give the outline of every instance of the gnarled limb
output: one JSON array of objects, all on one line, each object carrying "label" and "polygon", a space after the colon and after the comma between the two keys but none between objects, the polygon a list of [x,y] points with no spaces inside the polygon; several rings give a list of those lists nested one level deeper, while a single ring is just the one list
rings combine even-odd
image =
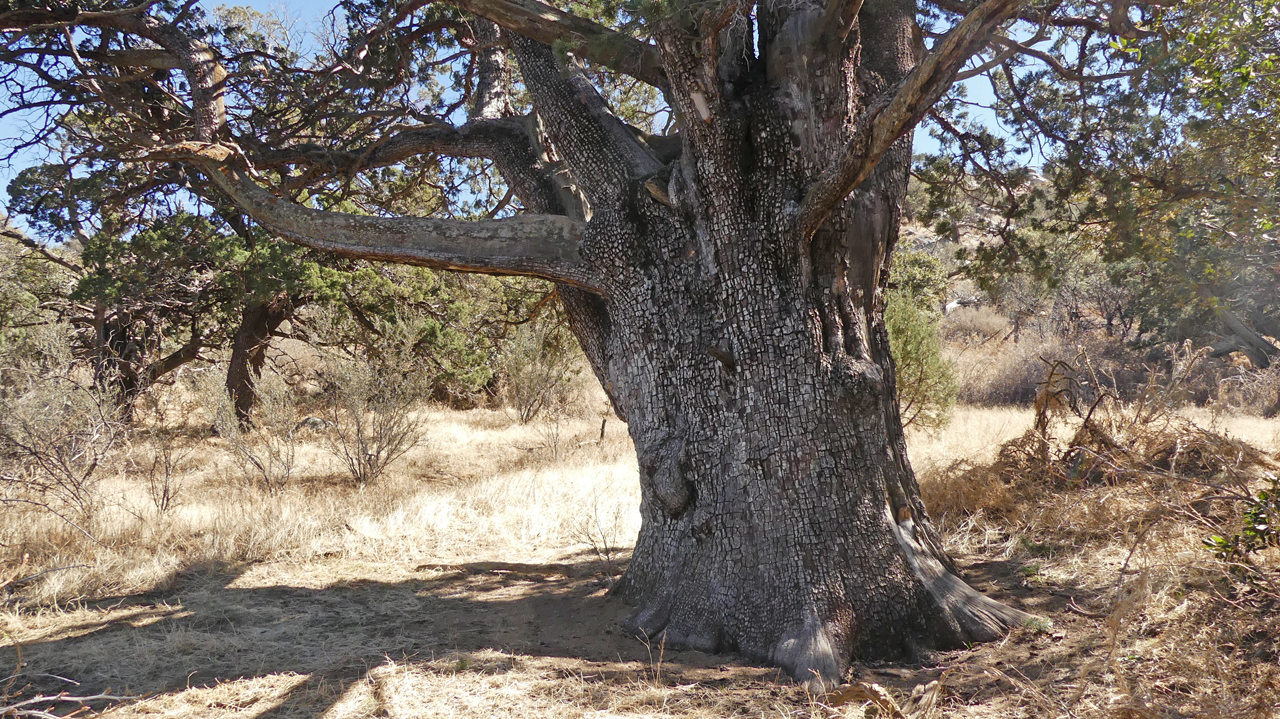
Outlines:
[{"label": "gnarled limb", "polygon": [[653,151],[627,126],[609,110],[604,100],[578,68],[563,66],[547,44],[517,35],[511,42],[522,76],[532,98],[535,110],[545,125],[557,152],[563,157],[574,178],[585,190],[591,203],[597,207],[615,203],[627,190],[632,179],[653,173],[662,168]]},{"label": "gnarled limb", "polygon": [[[165,53],[134,53],[130,61],[145,66],[157,64],[181,69],[188,79],[192,100],[193,139],[208,143],[223,133],[226,123],[224,85],[227,75],[212,48],[203,42],[189,36],[173,25],[146,14],[155,1],[139,5],[114,11],[94,12],[80,12],[72,8],[15,10],[0,13],[0,33],[18,33],[44,29],[62,29],[68,32],[75,27],[88,27],[125,32],[153,42],[162,47]],[[67,49],[74,55],[74,46]]]},{"label": "gnarled limb", "polygon": [[854,134],[846,144],[837,160],[810,188],[799,211],[798,226],[802,240],[807,240],[851,191],[870,175],[875,166],[894,141],[910,130],[951,85],[958,71],[968,59],[988,42],[993,29],[1016,12],[1022,0],[988,0],[964,18],[912,72],[875,102],[858,118]]},{"label": "gnarled limb", "polygon": [[496,147],[511,141],[527,141],[524,122],[519,117],[472,120],[459,128],[444,124],[408,129],[387,135],[367,145],[346,149],[329,148],[311,144],[296,145],[275,149],[264,148],[253,152],[255,168],[280,168],[287,165],[303,165],[322,174],[352,174],[365,170],[395,165],[415,156],[430,154],[440,154],[457,157],[492,158]]},{"label": "gnarled limb", "polygon": [[579,255],[579,244],[585,224],[562,216],[526,215],[505,219],[475,222],[416,217],[386,217],[364,216],[311,209],[278,197],[263,189],[238,168],[194,155],[189,160],[199,168],[243,210],[272,231],[303,245],[353,258],[394,262],[449,270],[539,277],[599,292],[602,282]]},{"label": "gnarled limb", "polygon": [[280,149],[255,149],[252,153],[256,169],[304,166],[307,171],[288,180],[288,187],[305,186],[319,178],[331,175],[353,175],[361,171],[394,165],[416,156],[429,154],[492,159],[508,184],[531,211],[560,215],[556,188],[542,164],[529,136],[530,118],[509,117],[473,120],[458,128],[443,124],[406,130],[391,134],[369,145],[347,149],[334,149],[311,145],[294,146]]}]

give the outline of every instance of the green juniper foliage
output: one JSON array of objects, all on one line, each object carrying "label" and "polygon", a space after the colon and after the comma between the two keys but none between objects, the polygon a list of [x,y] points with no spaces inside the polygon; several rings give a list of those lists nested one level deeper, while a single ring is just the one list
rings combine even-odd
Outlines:
[{"label": "green juniper foliage", "polygon": [[943,355],[939,331],[939,324],[948,284],[942,265],[937,259],[919,250],[899,249],[891,275],[885,318],[896,370],[898,401],[904,425],[935,429],[945,426],[956,398],[957,386],[953,366]]}]

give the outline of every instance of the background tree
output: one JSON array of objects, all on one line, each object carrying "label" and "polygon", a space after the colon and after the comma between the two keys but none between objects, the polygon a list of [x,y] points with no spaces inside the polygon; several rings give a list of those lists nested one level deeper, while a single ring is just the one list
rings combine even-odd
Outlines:
[{"label": "background tree", "polygon": [[[1280,8],[1276,4],[1209,0],[1176,4],[1141,18],[1090,22],[1069,28],[1042,27],[1028,38],[999,40],[986,51],[994,100],[988,108],[1011,133],[999,136],[969,112],[975,103],[957,90],[929,116],[944,152],[917,163],[917,175],[931,190],[922,215],[948,232],[958,221],[997,240],[968,253],[968,271],[980,280],[998,271],[1023,270],[1058,283],[1083,276],[1067,258],[1071,250],[1084,262],[1100,261],[1113,282],[1087,290],[1109,330],[1141,343],[1197,341],[1213,343],[1215,355],[1241,351],[1257,367],[1266,369],[1280,351],[1272,342],[1280,328],[1273,318],[1280,305],[1275,267],[1275,219],[1278,199],[1275,114],[1280,90],[1275,69],[1280,60]],[[1036,153],[1044,158],[1043,176],[1028,172],[1019,159]],[[1054,48],[1074,48],[1074,62],[1059,60]]]},{"label": "background tree", "polygon": [[948,279],[939,260],[922,251],[903,248],[899,250],[891,273],[885,311],[885,322],[898,379],[897,396],[904,427],[913,426],[935,429],[945,426],[957,394],[955,373],[950,363],[944,358],[939,333],[939,324],[947,297]]},{"label": "background tree", "polygon": [[208,221],[171,205],[165,206],[144,198],[114,205],[106,200],[130,181],[120,173],[97,173],[75,178],[66,165],[47,165],[25,169],[10,186],[13,209],[25,217],[36,232],[54,242],[75,243],[73,253],[53,253],[23,235],[16,235],[24,245],[37,250],[48,267],[69,276],[70,284],[48,306],[74,328],[78,353],[90,360],[97,386],[111,391],[127,417],[139,395],[163,376],[196,359],[222,329],[227,288],[219,271],[232,247],[229,238]]},{"label": "background tree", "polygon": [[[346,2],[329,53],[300,64],[273,50],[241,49],[189,7],[160,2],[141,8],[23,5],[0,12],[13,103],[95,114],[93,140],[106,150],[150,166],[183,162],[197,186],[218,190],[272,233],[347,257],[551,280],[573,330],[635,443],[641,471],[643,524],[628,571],[615,590],[638,607],[626,625],[639,634],[706,651],[736,649],[819,683],[838,681],[852,656],[910,656],[923,649],[994,638],[1028,616],[978,595],[957,577],[926,514],[906,456],[883,311],[910,155],[909,133],[978,50],[1036,27],[1094,27],[1098,8],[1087,2],[1022,8],[1017,0],[931,6],[921,34],[914,2],[657,3],[595,8],[595,21],[531,0],[456,0],[447,4]],[[446,193],[428,217],[367,198],[384,168],[402,169],[410,182],[442,182],[498,197],[482,217],[466,193]],[[638,81],[660,92],[675,132],[661,137],[625,123],[608,100]],[[1099,33],[1126,38],[1143,6],[1126,2]],[[360,215],[341,203],[364,200]]]}]

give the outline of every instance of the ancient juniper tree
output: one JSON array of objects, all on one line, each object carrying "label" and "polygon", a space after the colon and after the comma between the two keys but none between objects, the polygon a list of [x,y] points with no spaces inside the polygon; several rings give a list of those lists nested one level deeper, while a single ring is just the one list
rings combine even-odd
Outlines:
[{"label": "ancient juniper tree", "polygon": [[[464,79],[469,118],[450,124],[461,112],[380,124],[372,111],[337,139],[245,130],[226,98],[256,73],[243,54],[231,58],[174,3],[83,12],[40,4],[4,6],[0,19],[10,53],[68,104],[103,102],[138,110],[142,93],[126,91],[140,77],[169,93],[168,124],[147,135],[118,132],[137,162],[183,164],[197,182],[215,186],[258,223],[299,243],[349,256],[466,271],[539,277],[554,282],[582,347],[636,445],[641,475],[643,527],[618,593],[637,607],[627,625],[638,633],[702,651],[734,650],[781,665],[797,678],[835,681],[854,657],[892,657],[994,638],[1028,616],[982,597],[958,579],[926,514],[905,450],[882,311],[911,152],[909,131],[949,87],[962,66],[1013,20],[1046,23],[1061,3],[1031,11],[1015,0],[942,3],[931,11],[947,32],[923,37],[914,0],[663,1],[611,13],[605,25],[533,0],[414,0],[382,7],[327,67],[300,75],[303,83],[337,75],[379,83],[378,63],[436,31],[458,32],[475,58]],[[490,163],[524,208],[513,217],[478,221],[327,211],[297,191],[317,179],[405,165],[422,156],[481,158]],[[677,130],[659,138],[621,122],[592,79],[601,67],[660,90]],[[319,104],[302,101],[276,116],[286,126]],[[532,107],[526,116],[514,115],[513,87]],[[358,88],[323,100],[337,104],[361,96]],[[349,14],[377,4],[349,2]]]}]

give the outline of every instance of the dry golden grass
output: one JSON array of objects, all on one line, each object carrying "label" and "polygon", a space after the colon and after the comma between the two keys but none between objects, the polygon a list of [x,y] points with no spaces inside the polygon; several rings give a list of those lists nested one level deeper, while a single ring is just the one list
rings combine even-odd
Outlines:
[{"label": "dry golden grass", "polygon": [[120,461],[120,473],[102,484],[108,503],[95,520],[95,543],[49,516],[23,514],[21,527],[7,527],[7,534],[20,539],[10,547],[11,558],[27,555],[36,567],[68,567],[51,573],[22,596],[25,602],[58,604],[74,600],[163,589],[177,572],[269,560],[304,561],[325,555],[413,562],[430,558],[463,560],[492,555],[531,561],[579,544],[619,546],[638,531],[638,490],[634,458],[623,423],[609,422],[602,442],[595,418],[561,421],[556,436],[543,425],[513,426],[500,411],[425,411],[426,442],[406,456],[386,480],[362,489],[349,486],[334,463],[315,442],[302,444],[297,453],[296,477],[283,492],[269,493],[243,483],[221,439],[202,440],[184,461],[177,506],[168,513],[157,513],[144,484],[125,472],[134,465]]},{"label": "dry golden grass", "polygon": [[[103,489],[109,501],[94,522],[99,544],[45,519],[7,514],[0,519],[8,563],[29,555],[29,572],[58,569],[11,590],[0,616],[0,661],[13,664],[20,645],[31,692],[64,689],[55,675],[141,697],[106,709],[105,717],[286,717],[859,717],[868,703],[829,707],[768,669],[735,658],[669,651],[622,636],[615,628],[627,609],[605,591],[626,561],[639,522],[635,458],[623,424],[610,419],[602,442],[598,414],[544,425],[517,426],[503,412],[424,410],[427,440],[374,485],[352,488],[312,436],[299,449],[297,479],[275,495],[244,485],[222,441],[187,432],[178,507],[157,513],[136,470],[151,448],[140,443],[119,459]],[[899,703],[934,680],[942,687],[940,707],[913,717],[1276,717],[1280,621],[1274,597],[1235,582],[1200,544],[1208,530],[1185,516],[1160,514],[1194,499],[1184,487],[1139,482],[1062,488],[999,482],[983,472],[1003,445],[1032,426],[1030,409],[960,407],[946,431],[909,436],[911,458],[952,550],[976,588],[1052,620],[1016,632],[1005,641],[935,656],[924,666],[858,667],[856,678],[882,685]],[[1255,418],[1191,414],[1194,420],[1275,451],[1277,424]],[[1274,570],[1280,549],[1270,549],[1256,560]]]}]

